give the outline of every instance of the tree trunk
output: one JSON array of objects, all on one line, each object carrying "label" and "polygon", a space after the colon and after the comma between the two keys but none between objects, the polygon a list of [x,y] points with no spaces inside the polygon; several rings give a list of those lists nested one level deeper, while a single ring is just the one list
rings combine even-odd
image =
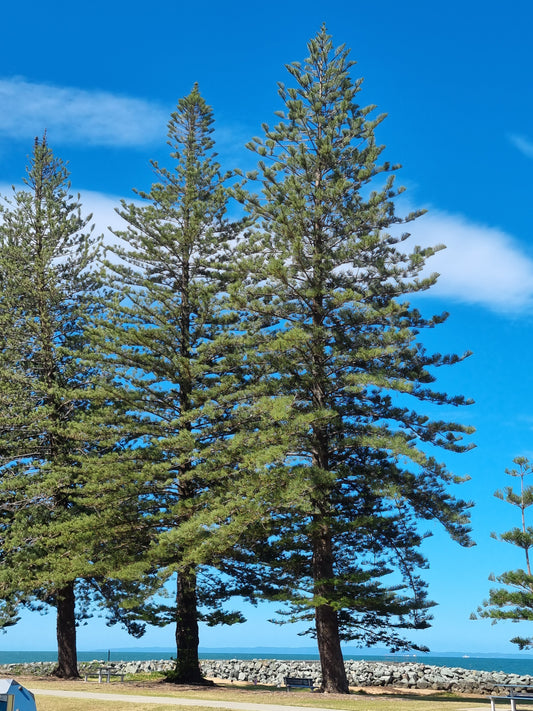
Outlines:
[{"label": "tree trunk", "polygon": [[52,674],[62,678],[70,679],[79,678],[77,663],[76,638],[75,607],[74,583],[70,583],[57,593],[56,598],[57,622],[56,620],[58,655],[58,664]]},{"label": "tree trunk", "polygon": [[[340,642],[337,613],[331,605],[324,604],[316,607],[315,612],[315,624],[322,675],[322,692],[349,694],[349,689]],[[319,526],[313,544],[313,572],[315,584],[315,595],[325,598],[330,600],[332,590],[334,574],[331,538],[326,526]]]},{"label": "tree trunk", "polygon": [[200,670],[198,654],[199,637],[196,589],[196,575],[192,567],[186,570],[178,572],[176,604],[176,635],[177,655],[175,668],[167,674],[168,680],[174,683],[207,684]]},{"label": "tree trunk", "polygon": [[[203,677],[200,669],[198,655],[199,636],[196,585],[196,574],[193,566],[179,571],[177,575],[176,616],[176,637],[177,655],[175,668],[166,675],[167,679],[174,683],[203,684],[208,683]],[[184,360],[180,372],[180,410],[182,414],[187,413],[191,408],[192,379],[190,366],[191,354],[190,350],[191,336],[190,275],[190,261],[191,255],[189,245],[181,245],[183,262],[179,288],[181,304],[180,309],[180,354]],[[181,470],[178,477],[179,498],[181,502],[194,499],[196,493],[193,484],[189,481],[191,463],[187,463]],[[190,229],[188,216],[184,225],[185,234]],[[185,428],[191,431],[191,423],[185,423]]]}]

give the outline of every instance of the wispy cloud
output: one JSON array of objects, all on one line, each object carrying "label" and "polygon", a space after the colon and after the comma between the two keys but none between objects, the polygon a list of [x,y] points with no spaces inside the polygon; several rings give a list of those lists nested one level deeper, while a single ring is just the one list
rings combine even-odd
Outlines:
[{"label": "wispy cloud", "polygon": [[[109,228],[114,230],[119,229],[125,229],[126,224],[122,218],[117,214],[116,209],[120,208],[121,198],[117,196],[109,195],[93,191],[82,191],[80,198],[83,208],[83,214],[92,214],[92,223],[95,225],[94,232],[97,236],[103,234],[104,238],[104,244],[107,245],[114,243],[117,239],[112,233]],[[134,200],[127,198],[127,202],[134,202]]]},{"label": "wispy cloud", "polygon": [[431,210],[428,214],[413,223],[411,230],[412,236],[410,241],[424,246],[442,244],[447,246],[428,261],[428,271],[437,272],[441,275],[435,287],[430,290],[429,295],[444,297],[467,303],[482,305],[492,310],[502,312],[522,312],[533,304],[533,261],[512,236],[496,228],[474,223],[464,217]]},{"label": "wispy cloud", "polygon": [[527,157],[533,159],[533,141],[519,134],[509,134],[508,138],[513,145],[522,153]]},{"label": "wispy cloud", "polygon": [[[445,244],[447,248],[439,252],[427,262],[427,272],[437,272],[441,275],[436,285],[428,292],[428,296],[476,305],[498,312],[511,314],[522,313],[533,305],[533,261],[512,236],[496,228],[474,223],[464,217],[432,209],[427,214],[409,226],[412,234],[409,243],[423,246]],[[124,229],[125,223],[116,213],[114,208],[120,205],[120,199],[95,192],[83,192],[82,199],[86,210],[93,213],[97,231],[106,233],[105,242],[109,244],[117,239],[105,228]],[[127,196],[127,202],[133,201]]]},{"label": "wispy cloud", "polygon": [[[117,208],[121,207],[121,197],[89,190],[79,190],[82,217],[86,218],[91,215],[90,225],[93,226],[93,236],[103,236],[103,245],[108,246],[120,241],[113,233],[112,230],[125,230],[127,225],[117,212]],[[21,190],[27,190],[27,186],[20,184],[11,185],[4,183],[0,183],[0,198],[4,205],[6,198],[15,208],[14,193]],[[141,203],[134,195],[125,198],[127,203],[133,202]],[[79,195],[77,190],[73,189],[70,194],[75,198]]]},{"label": "wispy cloud", "polygon": [[[415,244],[425,246],[445,244],[447,248],[439,252],[427,262],[427,273],[438,272],[440,276],[436,285],[427,292],[427,296],[479,306],[501,313],[522,314],[533,306],[533,261],[512,236],[496,228],[475,223],[462,216],[455,215],[432,209],[424,216],[409,225],[411,237],[406,244],[406,249]],[[81,191],[81,199],[84,214],[92,213],[95,226],[95,234],[104,234],[104,244],[109,245],[118,241],[108,228],[124,230],[126,225],[115,209],[120,206],[120,197],[92,191]],[[9,195],[11,191],[10,185],[0,185],[0,195]],[[136,202],[135,196],[126,196],[127,202]]]},{"label": "wispy cloud", "polygon": [[41,135],[46,129],[53,137],[54,144],[83,144],[126,147],[148,145],[164,136],[168,114],[165,108],[140,99],[117,95],[102,91],[89,91],[71,87],[63,87],[28,82],[22,78],[0,79],[0,138],[21,139],[27,140],[28,136]]}]

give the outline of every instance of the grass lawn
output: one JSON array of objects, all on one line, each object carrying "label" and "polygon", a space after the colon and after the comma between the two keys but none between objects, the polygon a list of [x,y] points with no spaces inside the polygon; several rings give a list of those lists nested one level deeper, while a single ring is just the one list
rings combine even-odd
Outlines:
[{"label": "grass lawn", "polygon": [[173,706],[153,704],[151,703],[143,704],[127,702],[112,702],[90,699],[69,699],[49,697],[36,697],[37,711],[94,711],[98,708],[98,711],[214,711],[214,709],[200,706],[196,707]]},{"label": "grass lawn", "polygon": [[[98,711],[214,711],[213,707],[175,705],[171,706],[148,703],[115,702],[90,699],[69,699],[49,697],[37,697],[37,711],[94,711],[97,707]],[[474,702],[465,699],[461,702],[442,702],[430,701],[424,698],[415,700],[411,703],[407,700],[403,701],[388,699],[360,701],[353,705],[345,706],[356,711],[446,711],[469,711],[491,709],[488,701],[483,704],[478,701]],[[506,705],[501,707],[507,711],[510,706]]]},{"label": "grass lawn", "polygon": [[[202,700],[247,703],[259,703],[353,711],[469,711],[491,707],[488,698],[455,695],[443,692],[435,692],[423,695],[407,691],[354,693],[348,696],[313,694],[306,690],[288,692],[272,687],[237,686],[221,682],[214,687],[175,686],[152,679],[98,684],[94,682],[65,681],[16,677],[22,684],[36,691],[37,711],[94,711],[96,704],[99,711],[166,711],[170,709],[193,711],[191,706],[172,706],[149,703],[136,703],[121,701],[64,698],[38,695],[38,689],[55,689],[113,694],[130,694],[138,696],[171,696],[198,700],[198,706],[194,706],[194,711],[207,711],[207,707],[202,706]],[[501,706],[502,711],[508,709],[508,703]]]}]

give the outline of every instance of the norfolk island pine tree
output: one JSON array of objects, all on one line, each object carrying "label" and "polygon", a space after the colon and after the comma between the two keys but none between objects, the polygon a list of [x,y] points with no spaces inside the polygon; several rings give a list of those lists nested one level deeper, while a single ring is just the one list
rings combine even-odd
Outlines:
[{"label": "norfolk island pine tree", "polygon": [[[510,620],[516,623],[524,621],[533,621],[533,576],[531,566],[530,551],[533,547],[533,526],[527,525],[526,511],[533,503],[533,485],[525,485],[525,480],[533,471],[532,463],[525,457],[518,457],[513,460],[518,469],[506,469],[507,474],[519,480],[519,491],[515,491],[512,486],[507,486],[503,491],[499,490],[494,493],[496,497],[518,508],[520,512],[520,525],[500,534],[492,533],[492,537],[515,546],[523,550],[525,567],[505,572],[497,576],[492,573],[489,579],[504,586],[499,588],[492,588],[489,593],[489,597],[471,618],[475,619],[479,617],[493,620],[493,624],[503,620]],[[533,648],[533,637],[517,636],[509,640],[518,646],[520,650]]]},{"label": "norfolk island pine tree", "polygon": [[[399,218],[394,202],[403,189],[393,187],[394,166],[377,162],[383,148],[375,144],[374,131],[384,117],[368,118],[374,107],[361,108],[356,102],[361,82],[350,79],[351,64],[344,46],[335,50],[324,27],[308,45],[310,55],[303,66],[296,62],[287,67],[296,87],[279,86],[286,112],[277,112],[282,121],[249,146],[260,156],[258,172],[248,177],[260,181],[260,194],[236,191],[258,228],[243,241],[231,293],[233,309],[240,311],[240,335],[248,377],[241,386],[240,403],[260,414],[249,432],[242,428],[237,437],[264,443],[264,450],[250,446],[249,476],[231,474],[198,518],[199,546],[211,551],[233,535],[232,560],[250,570],[253,557],[258,565],[256,583],[265,596],[292,603],[290,620],[312,618],[320,655],[324,692],[348,692],[340,643],[345,640],[388,642],[393,648],[410,647],[393,629],[427,625],[425,588],[416,571],[425,561],[413,548],[421,540],[416,528],[418,519],[438,520],[462,545],[470,545],[468,504],[448,493],[448,484],[460,482],[430,453],[434,447],[460,453],[472,447],[461,440],[472,428],[453,422],[436,421],[412,409],[412,402],[459,406],[469,401],[432,390],[433,367],[457,363],[465,356],[428,354],[417,340],[418,331],[444,322],[446,314],[425,318],[404,299],[432,287],[437,276],[420,277],[421,269],[436,249],[400,250],[407,233],[397,236],[389,231],[420,216],[420,211]],[[382,559],[400,568],[400,588],[379,581]]]},{"label": "norfolk island pine tree", "polygon": [[[135,635],[143,628],[117,606],[117,591],[125,586],[111,578],[114,557],[125,563],[124,509],[100,495],[91,499],[88,492],[99,488],[101,456],[106,449],[116,449],[120,444],[104,424],[120,417],[114,409],[111,417],[105,401],[98,394],[98,384],[102,377],[83,359],[91,313],[89,294],[95,283],[89,268],[94,257],[94,241],[86,230],[91,217],[82,218],[79,201],[71,197],[67,168],[54,156],[45,139],[36,140],[25,180],[27,186],[2,205],[0,232],[1,319],[3,324],[0,375],[2,386],[0,428],[2,432],[0,500],[2,515],[2,562],[0,588],[3,600],[2,625],[14,623],[19,606],[42,609],[52,606],[57,612],[58,665],[55,674],[68,678],[77,677],[76,622],[91,615],[89,610],[95,602],[106,607],[111,622],[123,621]],[[135,587],[125,583],[133,595]]]},{"label": "norfolk island pine tree", "polygon": [[234,388],[239,376],[232,362],[233,345],[231,335],[234,316],[225,306],[227,246],[242,226],[225,219],[229,194],[225,184],[231,173],[222,173],[213,149],[213,114],[195,85],[189,95],[181,99],[168,124],[168,141],[175,164],[172,171],[152,162],[157,179],[149,192],[135,191],[145,204],[123,204],[119,213],[127,224],[126,230],[114,232],[121,241],[109,250],[116,256],[106,261],[108,288],[105,297],[105,312],[94,345],[120,385],[117,396],[124,398],[130,415],[144,432],[142,446],[148,450],[145,479],[149,481],[156,510],[142,519],[153,539],[143,558],[146,571],[159,571],[162,586],[174,575],[176,580],[176,602],[168,605],[149,600],[137,610],[140,617],[155,625],[175,624],[177,654],[175,667],[167,676],[173,682],[204,683],[198,660],[198,621],[230,624],[241,620],[241,614],[225,612],[221,606],[233,591],[213,569],[218,561],[211,559],[202,567],[193,561],[183,562],[183,550],[174,535],[208,494],[205,482],[215,463],[214,452],[225,449],[220,443],[230,436],[234,427]]}]

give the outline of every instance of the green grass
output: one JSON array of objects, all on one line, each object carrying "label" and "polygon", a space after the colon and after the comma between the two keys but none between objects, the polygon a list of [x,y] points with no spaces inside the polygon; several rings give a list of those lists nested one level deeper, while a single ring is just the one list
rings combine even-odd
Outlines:
[{"label": "green grass", "polygon": [[[354,693],[348,696],[313,694],[306,690],[286,692],[273,687],[245,686],[234,687],[230,684],[214,687],[202,687],[194,690],[177,687],[161,686],[153,682],[153,674],[151,679],[145,682],[139,679],[134,683],[122,683],[100,684],[92,682],[67,682],[43,680],[24,680],[24,684],[36,690],[40,688],[70,690],[116,694],[130,694],[138,696],[172,696],[198,700],[198,706],[193,707],[195,711],[204,711],[203,700],[216,701],[227,701],[303,706],[311,709],[319,707],[335,710],[356,711],[462,711],[489,706],[489,699],[454,695],[443,691],[424,696],[420,696],[407,692],[373,695],[369,693]],[[94,711],[95,699],[66,699],[57,697],[41,696],[36,692],[37,711]],[[134,707],[131,702],[124,701],[97,701],[99,711],[144,711],[166,711],[170,708],[185,711],[191,711],[191,707],[136,703]]]},{"label": "green grass", "polygon": [[[93,699],[68,699],[53,697],[42,697],[36,696],[37,711],[95,711],[96,707],[100,711],[191,711],[192,707],[179,705],[171,706],[148,703],[144,704],[140,703],[123,702],[97,701]],[[209,707],[195,706],[193,711],[213,711],[213,708]]]},{"label": "green grass", "polygon": [[[345,709],[349,711],[464,711],[476,708],[481,710],[489,706],[488,700],[472,699],[465,698],[460,701],[448,700],[439,701],[425,697],[410,698],[384,697],[365,698],[352,696],[348,698],[343,702],[337,702],[332,699],[322,698],[322,708]],[[205,707],[200,704],[194,707],[177,705],[170,706],[156,703],[134,703],[123,701],[106,701],[90,699],[69,699],[53,697],[41,697],[37,695],[37,711],[94,711],[96,702],[99,711],[134,711],[167,711],[171,709],[178,711],[213,711],[213,707]],[[278,703],[278,699],[270,699],[268,703]],[[255,698],[249,702],[258,703]],[[297,704],[302,705],[298,698]],[[240,698],[242,704],[244,700]]]}]

